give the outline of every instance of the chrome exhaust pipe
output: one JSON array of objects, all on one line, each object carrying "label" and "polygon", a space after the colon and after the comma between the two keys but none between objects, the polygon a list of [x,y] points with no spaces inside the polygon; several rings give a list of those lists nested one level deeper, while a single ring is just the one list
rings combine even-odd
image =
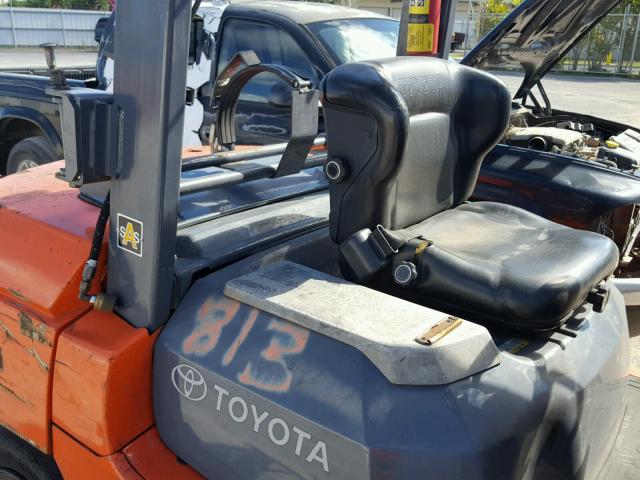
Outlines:
[{"label": "chrome exhaust pipe", "polygon": [[632,306],[640,306],[640,278],[614,278],[613,283],[619,290],[622,293],[627,307]]},{"label": "chrome exhaust pipe", "polygon": [[549,150],[549,146],[547,141],[544,137],[540,136],[538,136],[531,138],[528,142],[528,147],[533,150],[543,151],[547,151]]}]

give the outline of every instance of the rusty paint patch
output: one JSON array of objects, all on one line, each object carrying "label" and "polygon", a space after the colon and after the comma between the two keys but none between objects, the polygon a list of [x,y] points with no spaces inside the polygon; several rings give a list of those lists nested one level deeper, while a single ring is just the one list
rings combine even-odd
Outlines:
[{"label": "rusty paint patch", "polygon": [[15,391],[8,387],[0,383],[0,391],[5,392],[19,401],[29,406],[33,407],[34,405],[26,399],[18,395]]},{"label": "rusty paint patch", "polygon": [[26,352],[35,358],[38,363],[39,367],[43,370],[44,373],[48,373],[49,369],[49,367],[47,363],[40,357],[35,349],[31,349],[25,348]]},{"label": "rusty paint patch", "polygon": [[[49,370],[49,367],[47,363],[43,361],[35,349],[31,349],[26,346],[22,345],[17,341],[15,337],[6,325],[0,320],[0,330],[4,330],[7,340],[15,342],[19,344],[27,353],[35,358],[39,365],[42,370],[47,374]],[[33,340],[34,338],[33,336],[29,335],[23,331],[23,333]],[[0,356],[0,370],[2,370],[2,359]],[[50,342],[47,342],[47,345],[51,346]]]},{"label": "rusty paint patch", "polygon": [[27,297],[23,295],[19,292],[15,290],[11,289],[8,289],[9,293],[16,297],[20,299],[28,302],[29,300]]},{"label": "rusty paint patch", "polygon": [[46,336],[46,327],[43,325],[41,325],[37,328],[34,327],[33,321],[28,315],[23,312],[19,312],[19,316],[20,330],[22,334],[30,338],[39,343],[51,346],[51,342],[49,342]]},{"label": "rusty paint patch", "polygon": [[15,337],[14,336],[7,326],[6,327],[5,323],[0,320],[0,329],[4,331],[5,333],[6,338],[11,341],[15,341]]}]

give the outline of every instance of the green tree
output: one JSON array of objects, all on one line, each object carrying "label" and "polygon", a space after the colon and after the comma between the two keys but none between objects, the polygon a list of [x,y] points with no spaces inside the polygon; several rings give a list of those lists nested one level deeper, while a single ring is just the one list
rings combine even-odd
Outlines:
[{"label": "green tree", "polygon": [[[631,14],[640,15],[640,0],[625,0],[615,8],[579,42],[574,46],[568,54],[572,70],[578,70],[579,65],[584,62],[588,71],[596,72],[605,70],[605,64],[609,55],[613,55],[614,51],[618,48],[622,39],[622,34],[624,27],[624,15],[628,7]],[[623,54],[620,54],[620,58],[630,60],[638,16],[626,20],[626,33],[623,46]]]},{"label": "green tree", "polygon": [[35,8],[49,8],[49,0],[12,0],[12,6],[16,7]]},{"label": "green tree", "polygon": [[109,4],[107,0],[49,0],[49,7],[52,8],[72,9],[91,10],[109,10],[110,8]]},{"label": "green tree", "polygon": [[481,3],[480,13],[478,25],[478,31],[481,38],[485,35],[499,24],[513,8],[520,4],[524,0],[514,0],[510,1],[500,0],[489,0]]}]

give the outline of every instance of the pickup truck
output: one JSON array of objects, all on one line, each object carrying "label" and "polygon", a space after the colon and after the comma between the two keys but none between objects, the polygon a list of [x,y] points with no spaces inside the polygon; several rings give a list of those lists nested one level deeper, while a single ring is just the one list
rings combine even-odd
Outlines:
[{"label": "pickup truck", "polygon": [[[21,74],[1,73],[0,78],[0,175],[12,173],[62,158],[62,144],[61,140],[60,109],[56,102],[44,92],[50,80],[46,77]],[[83,82],[70,80],[69,83],[74,86],[83,85]]]},{"label": "pickup truck", "polygon": [[[399,25],[399,21],[367,11],[329,5],[289,2],[284,9],[281,1],[248,1],[228,5],[224,2],[202,2],[193,19],[187,81],[184,146],[206,144],[210,124],[211,92],[218,74],[238,52],[252,50],[263,63],[287,65],[316,86],[324,75],[341,63],[395,55]],[[8,174],[61,158],[62,152],[58,104],[44,92],[49,81],[47,77],[8,74],[0,74],[0,174]],[[263,145],[282,142],[290,133],[288,91],[277,77],[263,74],[248,83],[240,99],[237,129],[239,143]],[[109,67],[109,42],[104,41],[113,31],[112,24],[99,22],[102,40],[98,62],[98,77],[102,88],[108,90],[113,69]],[[85,86],[97,88],[98,82],[91,79]]]}]

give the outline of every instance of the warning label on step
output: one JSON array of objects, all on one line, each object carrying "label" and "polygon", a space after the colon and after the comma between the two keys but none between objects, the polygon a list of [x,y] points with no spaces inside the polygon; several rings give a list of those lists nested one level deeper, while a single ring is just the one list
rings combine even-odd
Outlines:
[{"label": "warning label on step", "polygon": [[142,258],[143,240],[143,223],[139,221],[118,213],[117,218],[117,229],[118,239],[117,243],[118,247]]}]

